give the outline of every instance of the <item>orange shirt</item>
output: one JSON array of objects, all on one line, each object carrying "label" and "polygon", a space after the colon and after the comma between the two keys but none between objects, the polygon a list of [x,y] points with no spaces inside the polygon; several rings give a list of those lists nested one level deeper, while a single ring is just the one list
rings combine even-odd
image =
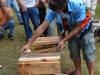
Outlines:
[{"label": "orange shirt", "polygon": [[8,12],[6,12],[0,8],[0,25],[4,25],[5,24],[10,20],[8,14],[11,16],[13,16],[12,12],[10,8],[6,8],[6,11]]}]

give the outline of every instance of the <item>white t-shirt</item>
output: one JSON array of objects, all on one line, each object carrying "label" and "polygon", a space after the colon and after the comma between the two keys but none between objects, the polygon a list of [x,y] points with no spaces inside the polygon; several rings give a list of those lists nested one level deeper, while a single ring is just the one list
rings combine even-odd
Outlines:
[{"label": "white t-shirt", "polygon": [[82,0],[89,9],[91,6],[91,0]]},{"label": "white t-shirt", "polygon": [[35,0],[22,0],[22,3],[27,7],[33,7],[36,2]]}]

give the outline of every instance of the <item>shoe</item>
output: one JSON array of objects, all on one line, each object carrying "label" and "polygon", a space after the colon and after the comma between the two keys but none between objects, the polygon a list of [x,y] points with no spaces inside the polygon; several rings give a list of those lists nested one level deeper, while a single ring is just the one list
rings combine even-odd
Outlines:
[{"label": "shoe", "polygon": [[0,38],[4,38],[4,35],[3,35],[1,36],[0,37]]},{"label": "shoe", "polygon": [[23,25],[22,21],[20,24],[21,25]]},{"label": "shoe", "polygon": [[0,69],[2,69],[2,65],[0,65]]},{"label": "shoe", "polygon": [[8,35],[8,37],[10,40],[14,40],[14,36],[12,35]]},{"label": "shoe", "polygon": [[0,30],[0,38],[4,38],[4,31],[2,30]]}]

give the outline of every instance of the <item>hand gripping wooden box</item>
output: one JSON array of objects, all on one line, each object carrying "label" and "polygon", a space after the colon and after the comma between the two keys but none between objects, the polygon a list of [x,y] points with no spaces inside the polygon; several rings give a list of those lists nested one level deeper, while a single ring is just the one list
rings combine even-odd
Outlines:
[{"label": "hand gripping wooden box", "polygon": [[60,37],[58,36],[50,36],[48,37],[39,37],[36,41],[32,43],[30,49],[33,51],[31,52],[38,53],[49,53],[56,52],[57,51],[56,47],[60,41]]},{"label": "hand gripping wooden box", "polygon": [[60,64],[60,53],[36,53],[38,54],[31,53],[27,53],[29,54],[22,54],[22,56],[17,60],[19,61],[18,66],[19,71],[20,75],[42,75],[53,74],[57,74],[61,73]]}]

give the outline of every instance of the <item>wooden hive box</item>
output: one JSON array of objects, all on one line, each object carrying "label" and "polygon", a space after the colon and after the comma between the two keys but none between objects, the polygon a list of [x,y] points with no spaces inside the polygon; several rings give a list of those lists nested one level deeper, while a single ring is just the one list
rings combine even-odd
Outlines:
[{"label": "wooden hive box", "polygon": [[[60,41],[60,37],[58,36],[50,36],[48,37],[39,37],[35,42],[31,44],[30,48],[33,52],[34,50],[36,54],[36,50],[37,51],[39,50],[39,53],[43,53],[44,52],[44,53],[48,52],[46,53],[50,52],[49,53],[53,52],[57,52],[53,50],[56,50],[56,47]],[[44,50],[44,51],[42,51],[40,50]],[[37,53],[38,53],[38,52],[37,52]]]},{"label": "wooden hive box", "polygon": [[22,54],[22,56],[18,59],[19,63],[18,61],[18,67],[20,75],[41,75],[52,74],[56,74],[61,73],[60,64],[60,53],[39,53],[35,54],[33,53],[29,53],[27,54]]}]

